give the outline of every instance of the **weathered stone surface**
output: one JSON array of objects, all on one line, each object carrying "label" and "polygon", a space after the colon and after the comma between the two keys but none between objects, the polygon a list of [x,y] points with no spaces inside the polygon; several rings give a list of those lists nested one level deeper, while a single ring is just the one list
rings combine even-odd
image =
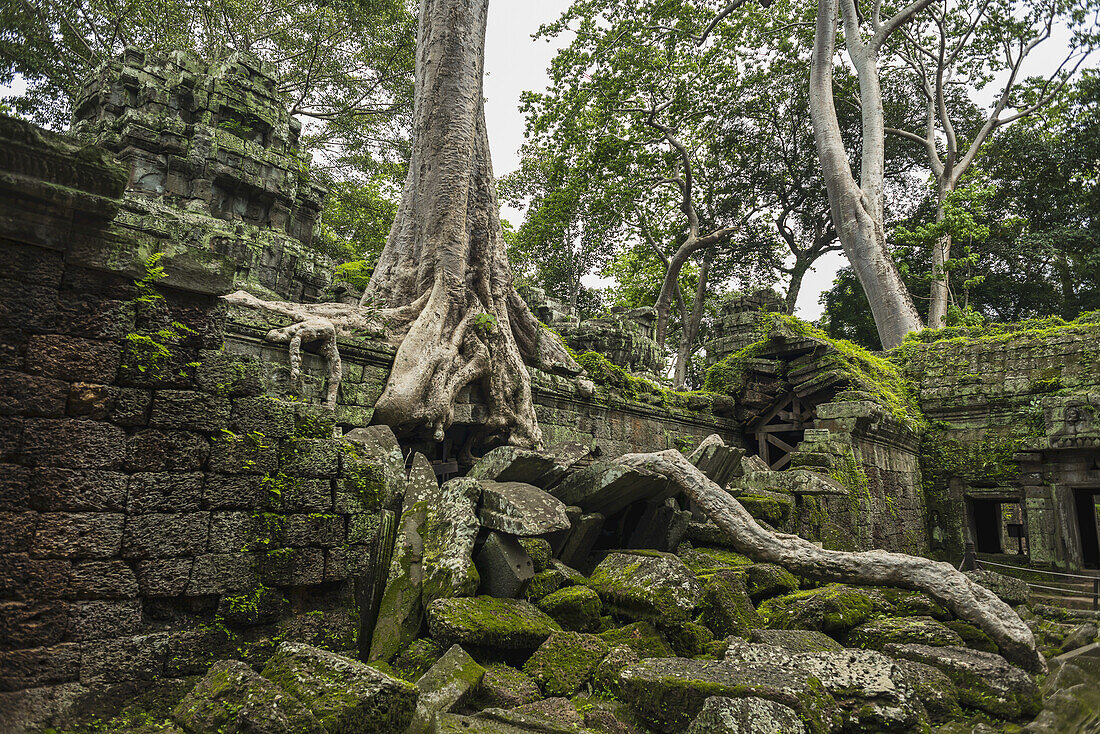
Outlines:
[{"label": "weathered stone surface", "polygon": [[806,729],[795,710],[777,702],[757,697],[735,698],[715,696],[707,698],[702,709],[687,730],[687,734],[805,734]]},{"label": "weathered stone surface", "polygon": [[216,731],[228,734],[263,732],[274,734],[323,734],[326,730],[303,703],[274,683],[256,673],[246,664],[233,660],[217,662],[173,710],[172,718],[191,734],[203,734]]},{"label": "weathered stone surface", "polygon": [[822,588],[803,591],[768,599],[757,608],[769,627],[788,629],[805,629],[818,630],[835,635],[844,634],[867,620],[873,610],[873,602],[867,594],[841,584],[831,584]]},{"label": "weathered stone surface", "polygon": [[686,621],[702,597],[703,587],[678,557],[666,554],[647,555],[611,553],[597,566],[590,579],[590,586],[597,591],[607,607],[626,617],[670,623]]},{"label": "weathered stone surface", "polygon": [[480,684],[485,673],[485,669],[479,665],[458,645],[454,645],[415,683],[420,692],[413,720],[406,732],[410,734],[421,734],[429,731],[436,714],[453,710],[466,699],[475,688]]},{"label": "weathered stone surface", "polygon": [[445,651],[438,643],[430,639],[422,638],[413,641],[399,653],[392,663],[392,670],[396,676],[414,683],[430,669],[443,655]]},{"label": "weathered stone surface", "polygon": [[727,571],[714,574],[706,586],[699,604],[701,614],[700,621],[718,637],[725,637],[731,635],[748,636],[752,630],[763,626],[763,621],[754,608],[739,574]]},{"label": "weathered stone surface", "polygon": [[691,519],[691,511],[681,510],[674,497],[661,500],[652,500],[645,502],[641,517],[633,531],[627,536],[622,537],[619,547],[635,549],[644,549],[670,552],[676,549]]},{"label": "weathered stone surface", "polygon": [[931,722],[940,723],[959,717],[962,713],[953,682],[943,672],[932,666],[904,659],[898,661],[898,667],[905,673],[916,696],[923,704]]},{"label": "weathered stone surface", "polygon": [[587,680],[610,649],[606,642],[596,636],[573,632],[559,632],[551,635],[526,662],[523,669],[539,686],[546,696],[573,696]]},{"label": "weathered stone surface", "polygon": [[855,731],[896,732],[920,732],[927,728],[926,713],[908,677],[895,660],[872,650],[844,650],[839,652],[805,653],[793,656],[790,666],[816,677],[840,705],[845,729]]},{"label": "weathered stone surface", "polygon": [[894,657],[932,665],[946,674],[957,687],[959,701],[965,706],[979,709],[1000,718],[1014,719],[1037,714],[1042,706],[1040,692],[1034,681],[1028,674],[1012,665],[999,655],[958,647],[933,647],[917,644],[891,644],[886,645],[885,652]]},{"label": "weathered stone surface", "polygon": [[262,670],[264,676],[300,700],[309,708],[330,734],[386,734],[404,729],[411,721],[420,692],[414,685],[385,675],[375,669],[351,659],[300,643],[283,642]]},{"label": "weathered stone surface", "polygon": [[1025,581],[984,569],[979,569],[965,572],[968,578],[992,591],[1006,603],[1014,607],[1028,602],[1030,598],[1030,591]]},{"label": "weathered stone surface", "polygon": [[475,704],[477,708],[499,708],[508,709],[542,699],[542,694],[537,684],[524,672],[500,663],[496,663],[488,666],[477,692]]},{"label": "weathered stone surface", "polygon": [[[396,510],[407,490],[407,485],[404,456],[391,428],[384,425],[374,425],[352,430],[345,435],[349,445],[344,454],[344,478],[337,483],[337,511],[372,511],[379,507]],[[433,470],[431,482],[437,484]]]},{"label": "weathered stone surface", "polygon": [[677,554],[694,574],[700,577],[707,577],[719,571],[736,570],[743,573],[746,568],[753,565],[750,559],[729,549],[708,547],[693,547],[685,541],[677,550]]},{"label": "weathered stone surface", "polygon": [[640,659],[654,658],[673,657],[674,653],[664,638],[650,622],[641,621],[626,626],[605,631],[598,635],[612,647],[625,646],[633,650]]},{"label": "weathered stone surface", "polygon": [[554,446],[544,453],[510,446],[497,447],[485,455],[473,466],[467,476],[474,478],[502,482],[524,482],[546,490],[557,484],[575,463],[589,455],[591,449],[580,444],[567,443]]},{"label": "weathered stone surface", "polygon": [[508,717],[506,712],[500,709],[493,709],[493,711],[501,711],[505,717],[517,723],[508,723],[497,718],[485,718],[484,714],[474,717],[455,714],[443,714],[438,717],[433,734],[529,734],[534,731],[543,734],[576,734],[577,730],[573,728],[563,729],[546,725],[539,728],[531,728],[521,715],[515,715]]},{"label": "weathered stone surface", "polygon": [[599,595],[590,588],[583,586],[572,586],[552,592],[538,601],[535,605],[554,619],[565,630],[581,632],[593,632],[599,627],[602,604]]},{"label": "weathered stone surface", "polygon": [[607,462],[597,462],[565,478],[551,493],[568,505],[580,506],[587,512],[598,512],[607,517],[624,509],[630,504],[637,501],[662,500],[677,493],[666,478],[652,473]]},{"label": "weathered stone surface", "polygon": [[579,728],[583,726],[583,720],[578,711],[568,699],[560,696],[547,698],[543,700],[522,705],[508,712],[508,716],[518,716],[524,719],[531,718],[550,723],[557,727],[570,728]]},{"label": "weathered stone surface", "polygon": [[580,516],[569,531],[558,554],[558,558],[566,565],[577,566],[584,564],[599,537],[605,521],[605,516],[600,513],[587,513]]},{"label": "weathered stone surface", "polygon": [[799,590],[799,580],[794,578],[794,574],[780,566],[776,566],[772,563],[754,563],[745,570],[745,587],[748,591],[751,599],[758,604],[764,600]]},{"label": "weathered stone surface", "polygon": [[423,620],[424,606],[434,598],[475,593],[479,580],[472,558],[473,545],[480,527],[474,511],[480,486],[475,480],[453,480],[440,487],[436,481],[433,469],[422,454],[416,454],[410,474],[401,517],[397,525],[395,543],[387,582],[382,596],[369,654],[370,660],[389,660],[402,648],[415,639]]},{"label": "weathered stone surface", "polygon": [[479,593],[500,598],[515,598],[520,595],[525,583],[534,576],[534,565],[532,560],[515,538],[495,532],[491,532],[477,555],[475,562],[480,581]]},{"label": "weathered stone surface", "polygon": [[570,524],[564,503],[548,493],[532,485],[521,482],[501,482],[481,479],[481,503],[478,515],[484,527],[517,536],[528,537],[568,529]]},{"label": "weathered stone surface", "polygon": [[963,640],[957,633],[930,617],[907,617],[895,618],[885,617],[867,622],[851,630],[847,636],[847,646],[852,647],[881,650],[889,643],[917,643],[933,646],[963,646]]},{"label": "weathered stone surface", "polygon": [[543,538],[520,538],[518,542],[532,559],[533,567],[536,574],[544,571],[549,567],[553,554],[551,546],[549,542]]},{"label": "weathered stone surface", "polygon": [[699,468],[703,473],[720,487],[725,487],[734,477],[741,465],[742,458],[745,454],[745,449],[727,446],[718,435],[712,435],[699,444],[693,452],[688,457],[692,464]]},{"label": "weathered stone surface", "polygon": [[796,711],[810,733],[829,732],[837,712],[836,704],[812,675],[801,671],[764,664],[701,661],[681,658],[647,659],[626,668],[620,674],[623,696],[644,719],[660,732],[667,734],[683,731],[699,715],[707,699],[713,696],[736,698],[757,697],[776,702]]},{"label": "weathered stone surface", "polygon": [[502,651],[535,651],[552,633],[561,631],[560,626],[550,617],[529,603],[524,601],[481,597],[445,598],[434,600],[427,607],[428,624],[433,638],[442,645],[460,644],[466,647],[476,647]]},{"label": "weathered stone surface", "polygon": [[843,648],[838,642],[823,633],[813,630],[754,629],[751,633],[751,638],[753,642],[781,648],[792,653],[826,652],[843,650]]},{"label": "weathered stone surface", "polygon": [[620,684],[620,673],[625,668],[640,662],[639,656],[631,647],[624,645],[619,645],[612,648],[603,658],[591,674],[593,689],[596,693],[604,692],[619,698],[621,689]]}]

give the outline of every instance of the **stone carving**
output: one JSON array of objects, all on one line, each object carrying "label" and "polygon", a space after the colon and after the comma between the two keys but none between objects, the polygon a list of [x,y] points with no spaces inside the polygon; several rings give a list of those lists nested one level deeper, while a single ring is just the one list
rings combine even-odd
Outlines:
[{"label": "stone carving", "polygon": [[1100,447],[1100,393],[1045,397],[1042,404],[1047,437],[1052,448],[1079,448]]}]

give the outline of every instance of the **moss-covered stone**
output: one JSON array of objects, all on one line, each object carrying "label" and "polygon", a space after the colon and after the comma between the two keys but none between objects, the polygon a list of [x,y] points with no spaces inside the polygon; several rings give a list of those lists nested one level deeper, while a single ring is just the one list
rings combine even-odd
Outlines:
[{"label": "moss-covered stone", "polygon": [[847,586],[832,584],[821,588],[797,592],[763,601],[758,610],[769,627],[784,629],[808,629],[819,630],[832,635],[842,635],[869,619],[874,604],[867,594]]},{"label": "moss-covered stone", "polygon": [[794,669],[764,664],[744,664],[693,660],[681,658],[644,660],[623,670],[620,677],[623,697],[650,725],[662,732],[682,732],[700,712],[706,700],[714,695],[734,698],[757,697],[777,702],[795,710],[808,731],[815,734],[831,731],[837,711],[836,703],[815,677]]},{"label": "moss-covered stone", "polygon": [[757,563],[744,568],[744,578],[746,589],[753,602],[757,604],[766,599],[790,593],[799,590],[799,583],[796,577],[785,569],[778,565],[766,563]]},{"label": "moss-covered stone", "polygon": [[963,640],[963,644],[970,649],[992,653],[999,653],[999,648],[990,636],[978,627],[960,620],[950,620],[943,622],[945,626],[957,634]]},{"label": "moss-covered stone", "polygon": [[536,602],[561,588],[566,582],[566,577],[560,572],[551,568],[537,573],[528,581],[524,588],[524,598],[529,601]]},{"label": "moss-covered stone", "polygon": [[754,643],[769,645],[781,648],[786,651],[793,653],[835,652],[844,649],[837,641],[821,632],[814,630],[793,630],[757,629],[752,631],[751,638]]},{"label": "moss-covered stone", "polygon": [[599,595],[591,589],[583,586],[571,586],[554,592],[542,598],[537,604],[538,608],[550,615],[563,629],[581,632],[593,632],[599,629],[602,604]]},{"label": "moss-covered stone", "polygon": [[610,553],[594,570],[588,583],[600,596],[613,613],[632,619],[647,620],[669,624],[688,621],[702,594],[702,587],[693,574],[678,557],[670,554],[645,555],[621,553]]},{"label": "moss-covered stone", "polygon": [[922,616],[931,617],[939,621],[946,621],[952,619],[951,613],[926,594],[922,592],[891,587],[858,587],[872,598],[875,613],[898,617],[911,616]]},{"label": "moss-covered stone", "polygon": [[684,657],[694,657],[706,655],[710,650],[710,643],[714,641],[716,635],[706,626],[700,623],[688,622],[662,628],[665,636],[676,655]]},{"label": "moss-covered stone", "polygon": [[693,547],[687,543],[682,543],[677,550],[677,554],[688,568],[699,577],[708,576],[719,571],[728,570],[743,569],[752,565],[752,561],[746,557],[734,551],[720,548],[702,547]]},{"label": "moss-covered stone", "polygon": [[500,663],[495,663],[486,667],[486,671],[481,683],[469,705],[474,709],[497,708],[508,709],[538,700],[543,696],[537,684],[525,673],[513,667]]},{"label": "moss-covered stone", "polygon": [[523,669],[539,686],[546,696],[572,696],[586,682],[599,663],[610,650],[608,644],[597,636],[574,632],[560,632],[550,636],[526,662]]},{"label": "moss-covered stone", "polygon": [[932,666],[908,660],[899,660],[898,665],[905,673],[917,696],[924,705],[932,723],[941,723],[960,717],[962,713],[953,682],[943,672]]},{"label": "moss-covered stone", "polygon": [[619,645],[612,648],[603,658],[592,674],[592,686],[595,693],[608,695],[616,697],[620,695],[619,674],[623,669],[641,661],[638,655],[631,647],[624,645]]},{"label": "moss-covered stone", "polygon": [[653,625],[647,622],[638,622],[622,627],[601,632],[597,635],[612,647],[624,645],[630,648],[642,659],[657,657],[672,657],[674,654],[668,643]]},{"label": "moss-covered stone", "polygon": [[552,555],[552,550],[549,542],[542,538],[519,538],[518,541],[531,558],[536,574],[545,571],[549,566]]},{"label": "moss-covered stone", "polygon": [[774,528],[783,528],[790,518],[793,512],[793,498],[785,496],[775,496],[771,493],[755,492],[751,493],[747,492],[737,497],[738,502],[756,519],[764,522]]},{"label": "moss-covered stone", "polygon": [[173,710],[173,718],[190,732],[236,732],[261,731],[276,734],[322,734],[325,730],[311,712],[296,698],[274,683],[257,674],[246,664],[232,660],[217,662]]},{"label": "moss-covered stone", "polygon": [[903,617],[899,618],[882,618],[869,621],[849,631],[846,644],[850,647],[883,650],[886,644],[893,642],[900,643],[919,643],[931,646],[962,646],[963,640],[957,633],[930,617]]},{"label": "moss-covered stone", "polygon": [[896,658],[927,664],[937,668],[948,676],[955,685],[958,699],[962,705],[983,711],[995,717],[1012,720],[1036,715],[1041,710],[1041,695],[1035,681],[1024,671],[1010,664],[1001,656],[960,647],[934,647],[917,644],[887,644],[886,653]]},{"label": "moss-covered stone", "polygon": [[414,683],[432,667],[444,653],[444,648],[433,640],[422,638],[413,641],[396,656],[392,663],[393,674],[402,679]]},{"label": "moss-covered stone", "polygon": [[538,648],[552,633],[562,631],[560,626],[549,616],[526,601],[479,596],[436,600],[427,606],[428,623],[433,639],[445,646],[456,644],[504,652],[531,652]]},{"label": "moss-covered stone", "polygon": [[330,652],[298,643],[283,642],[262,670],[262,675],[305,704],[330,734],[387,734],[394,731],[402,731],[411,721],[419,693],[416,687],[405,681],[390,677],[366,665]]},{"label": "moss-covered stone", "polygon": [[755,609],[739,574],[731,572],[721,572],[715,574],[706,585],[699,607],[700,613],[699,621],[718,637],[726,637],[730,635],[747,636],[750,630],[764,626],[763,620]]}]

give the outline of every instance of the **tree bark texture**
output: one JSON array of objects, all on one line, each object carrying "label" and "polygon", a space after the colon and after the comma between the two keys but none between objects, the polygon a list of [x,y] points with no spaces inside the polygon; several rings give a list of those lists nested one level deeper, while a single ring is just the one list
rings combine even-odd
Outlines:
[{"label": "tree bark texture", "polygon": [[735,498],[708,478],[677,450],[668,450],[654,453],[624,455],[615,461],[620,464],[648,470],[669,478],[713,521],[727,534],[736,550],[754,561],[778,564],[795,573],[817,579],[858,584],[891,586],[924,592],[962,619],[979,627],[993,639],[1007,659],[1032,672],[1045,672],[1046,664],[1036,645],[1031,631],[1011,608],[990,591],[972,581],[949,564],[914,556],[877,550],[862,552],[848,552],[824,550],[797,536],[769,531],[759,525]]},{"label": "tree bark texture", "polygon": [[810,108],[815,140],[824,173],[832,217],[839,239],[868,299],[883,348],[897,346],[908,332],[920,330],[923,326],[911,297],[886,246],[883,209],[884,173],[884,121],[877,65],[878,48],[885,36],[862,43],[854,8],[845,5],[845,40],[858,76],[862,109],[863,141],[860,181],[856,182],[851,171],[834,104],[832,67],[837,28],[838,0],[819,0],[815,41],[811,63]]},{"label": "tree bark texture", "polygon": [[[270,304],[302,322],[290,328],[304,340],[322,339],[331,365],[340,363],[335,341],[345,322],[373,314],[384,324],[386,336],[398,349],[384,392],[375,405],[373,421],[390,425],[401,435],[427,434],[439,442],[453,420],[455,399],[460,390],[475,382],[482,388],[489,414],[482,431],[518,446],[538,447],[542,440],[534,410],[527,364],[574,373],[581,371],[558,339],[543,328],[514,289],[501,227],[485,123],[482,80],[488,0],[423,0],[418,28],[411,164],[392,230],[359,307],[332,310],[335,305]],[[340,374],[337,368],[330,377],[329,404],[334,404]],[[270,305],[254,299],[244,304],[263,309]]]},{"label": "tree bark texture", "polygon": [[[932,280],[930,288],[930,300],[927,326],[931,329],[937,329],[946,326],[946,317],[950,299],[949,284],[949,275],[946,269],[946,264],[950,256],[952,242],[951,235],[948,231],[934,242],[932,248]],[[945,201],[947,194],[941,190],[935,220],[938,224],[943,222],[945,217]]]}]

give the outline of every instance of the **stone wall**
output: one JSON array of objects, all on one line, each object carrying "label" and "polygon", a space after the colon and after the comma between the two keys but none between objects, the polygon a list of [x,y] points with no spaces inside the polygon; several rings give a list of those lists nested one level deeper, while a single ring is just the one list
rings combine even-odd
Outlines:
[{"label": "stone wall", "polygon": [[975,538],[974,507],[985,501],[1020,506],[1029,553],[1006,561],[1073,569],[1081,568],[1081,540],[1073,493],[1080,489],[1100,488],[1100,421],[1096,420],[1100,377],[1100,321],[1087,316],[1072,324],[1024,324],[1015,330],[992,336],[968,336],[966,332],[928,344],[911,343],[900,356],[930,425],[921,442],[921,461],[933,551],[944,558],[958,560],[967,537]]},{"label": "stone wall", "polygon": [[[0,281],[0,415],[0,730],[11,733],[62,724],[139,692],[150,680],[201,674],[213,660],[233,655],[261,661],[277,639],[295,639],[344,650],[356,647],[361,621],[358,600],[386,517],[383,507],[403,485],[403,458],[398,448],[333,438],[331,414],[317,406],[267,397],[264,365],[223,352],[223,311],[212,293],[230,287],[231,276],[207,270],[205,293],[193,286],[204,262],[139,289],[130,275],[103,269],[106,254],[126,244],[121,231],[110,227],[127,174],[99,150],[84,148],[9,118],[0,118],[0,256],[7,265]],[[134,246],[132,268],[144,267]]]}]

